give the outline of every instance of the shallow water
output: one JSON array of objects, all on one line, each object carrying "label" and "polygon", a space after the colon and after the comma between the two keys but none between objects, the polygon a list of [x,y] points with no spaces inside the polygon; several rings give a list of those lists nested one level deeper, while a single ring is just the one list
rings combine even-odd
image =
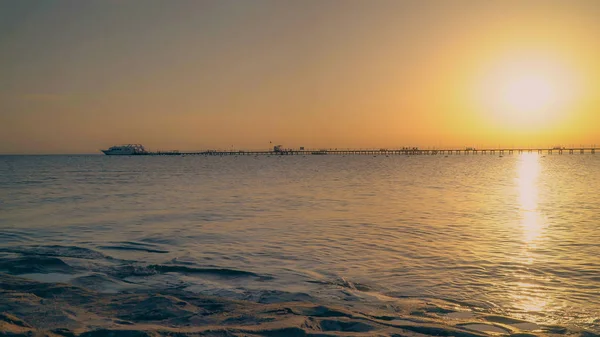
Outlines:
[{"label": "shallow water", "polygon": [[[157,289],[168,287],[230,298],[264,302],[290,300],[332,303],[350,308],[396,311],[394,300],[412,298],[435,302],[440,320],[473,320],[473,315],[518,320],[512,323],[526,331],[545,325],[560,325],[569,331],[581,328],[600,333],[600,155],[514,155],[508,156],[340,156],[202,157],[0,156],[0,272],[53,282],[66,282],[104,292],[113,293],[134,288]],[[477,327],[474,322],[472,329],[494,333],[494,326]],[[422,308],[409,308],[417,316]]]}]

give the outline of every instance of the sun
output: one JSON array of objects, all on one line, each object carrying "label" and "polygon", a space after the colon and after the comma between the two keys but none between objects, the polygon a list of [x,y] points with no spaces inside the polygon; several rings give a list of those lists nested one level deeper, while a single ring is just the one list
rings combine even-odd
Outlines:
[{"label": "sun", "polygon": [[534,117],[543,118],[547,111],[555,105],[554,99],[560,95],[553,82],[539,74],[524,74],[518,75],[504,83],[501,89],[503,102],[507,109],[516,113],[530,115]]},{"label": "sun", "polygon": [[482,71],[485,75],[478,81],[476,90],[479,103],[477,108],[493,124],[513,129],[534,130],[558,123],[568,118],[577,89],[574,72],[560,62],[539,56],[533,57],[526,58],[502,60]]}]

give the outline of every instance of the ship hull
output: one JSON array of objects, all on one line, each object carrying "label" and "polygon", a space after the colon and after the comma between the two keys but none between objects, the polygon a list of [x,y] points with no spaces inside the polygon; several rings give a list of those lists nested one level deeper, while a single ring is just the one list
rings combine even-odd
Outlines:
[{"label": "ship hull", "polygon": [[105,150],[101,150],[105,155],[118,156],[124,156],[141,155],[146,155],[146,153],[126,153],[109,151]]},{"label": "ship hull", "polygon": [[102,150],[101,150],[105,155],[118,156],[124,156],[137,155],[134,153],[121,153],[112,151]]},{"label": "ship hull", "polygon": [[99,150],[106,155],[120,155],[122,156],[141,155],[149,153],[144,149],[142,145],[136,144],[131,144],[127,145],[119,146],[114,146],[108,149],[104,150]]}]

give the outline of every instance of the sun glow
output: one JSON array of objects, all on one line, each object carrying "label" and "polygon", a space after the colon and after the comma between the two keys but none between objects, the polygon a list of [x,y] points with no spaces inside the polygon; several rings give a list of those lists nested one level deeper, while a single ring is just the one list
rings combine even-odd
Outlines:
[{"label": "sun glow", "polygon": [[485,75],[480,79],[476,90],[478,94],[479,108],[492,124],[513,129],[521,129],[532,131],[549,126],[555,125],[565,120],[572,111],[579,89],[575,71],[562,62],[556,59],[551,59],[546,55],[516,55],[486,66]]}]

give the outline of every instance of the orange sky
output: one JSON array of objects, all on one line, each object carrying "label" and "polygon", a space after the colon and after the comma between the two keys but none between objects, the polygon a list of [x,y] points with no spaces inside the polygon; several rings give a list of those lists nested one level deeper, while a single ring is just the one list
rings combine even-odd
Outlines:
[{"label": "orange sky", "polygon": [[335,1],[331,0],[285,1],[93,1],[0,1],[0,153],[96,153],[99,149],[122,143],[143,143],[147,148],[189,150],[215,148],[267,148],[270,141],[289,147],[511,146],[600,144],[598,129],[600,118],[600,1]]}]

